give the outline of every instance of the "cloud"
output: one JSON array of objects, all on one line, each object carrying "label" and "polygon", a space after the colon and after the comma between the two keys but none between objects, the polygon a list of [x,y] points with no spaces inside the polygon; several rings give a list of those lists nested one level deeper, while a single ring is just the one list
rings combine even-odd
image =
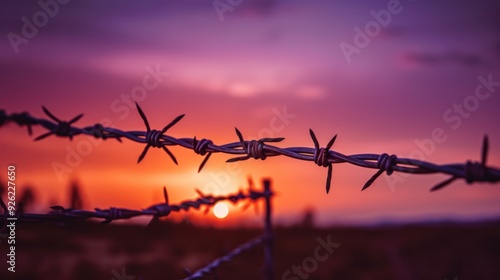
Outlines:
[{"label": "cloud", "polygon": [[229,86],[228,91],[230,95],[238,97],[250,97],[255,95],[257,91],[255,87],[249,84],[241,83],[234,83]]}]

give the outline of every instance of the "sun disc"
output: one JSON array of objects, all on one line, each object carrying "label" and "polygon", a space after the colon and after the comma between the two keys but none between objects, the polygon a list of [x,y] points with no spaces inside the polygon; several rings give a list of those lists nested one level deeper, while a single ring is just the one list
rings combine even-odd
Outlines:
[{"label": "sun disc", "polygon": [[225,218],[228,214],[229,213],[229,209],[226,203],[222,202],[217,202],[219,203],[216,203],[213,209],[213,212],[216,217],[220,219],[221,219]]}]

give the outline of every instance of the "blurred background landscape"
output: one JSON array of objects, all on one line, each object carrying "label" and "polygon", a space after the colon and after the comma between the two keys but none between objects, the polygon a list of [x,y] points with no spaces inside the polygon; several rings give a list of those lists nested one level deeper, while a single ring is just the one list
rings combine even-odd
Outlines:
[{"label": "blurred background landscape", "polygon": [[[391,223],[372,225],[317,227],[315,210],[306,208],[292,225],[274,227],[274,258],[275,279],[494,279],[500,279],[500,268],[497,264],[500,257],[500,220],[473,222],[449,222]],[[200,226],[198,220],[192,220],[185,210],[145,225],[127,222],[114,222],[108,225],[103,225],[90,221],[69,221],[63,224],[47,223],[34,224],[22,223],[16,225],[16,273],[0,270],[1,279],[182,279],[188,275],[186,271],[194,272],[239,246],[263,234],[262,226],[221,227],[216,224]],[[264,263],[263,246],[258,246],[216,269],[216,275],[222,279],[263,279]],[[78,184],[74,183],[68,189],[67,206],[81,209],[85,202],[80,195]],[[30,188],[26,188],[19,201],[23,206],[24,211],[30,212],[36,198]],[[8,246],[5,238],[0,238],[0,250],[7,252]],[[263,207],[253,215],[262,220]],[[3,253],[0,260],[7,261]],[[326,250],[325,244],[332,246]],[[201,210],[188,212],[205,212]],[[214,275],[205,277],[211,279]]]}]

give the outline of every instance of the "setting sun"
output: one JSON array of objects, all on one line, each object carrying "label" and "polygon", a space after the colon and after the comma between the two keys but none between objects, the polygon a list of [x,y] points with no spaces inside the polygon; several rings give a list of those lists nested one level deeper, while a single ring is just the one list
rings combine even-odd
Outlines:
[{"label": "setting sun", "polygon": [[217,202],[219,203],[216,203],[213,209],[213,212],[216,217],[220,219],[226,218],[229,212],[229,209],[226,203],[222,202]]}]

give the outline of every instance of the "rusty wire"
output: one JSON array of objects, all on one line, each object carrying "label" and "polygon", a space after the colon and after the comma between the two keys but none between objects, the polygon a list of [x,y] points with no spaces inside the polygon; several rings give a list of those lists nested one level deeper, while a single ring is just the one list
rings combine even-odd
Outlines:
[{"label": "rusty wire", "polygon": [[263,160],[267,158],[280,155],[306,161],[311,161],[319,166],[328,167],[326,186],[326,192],[329,193],[332,174],[332,164],[347,163],[361,167],[379,170],[365,183],[362,190],[366,189],[383,173],[390,175],[394,172],[399,172],[415,174],[426,174],[443,173],[452,177],[434,186],[431,191],[441,189],[457,179],[463,179],[469,184],[476,182],[488,182],[492,183],[500,181],[500,169],[486,165],[488,149],[488,138],[484,135],[480,162],[467,161],[463,164],[436,164],[420,160],[408,158],[400,158],[395,155],[381,154],[361,154],[345,155],[331,149],[336,139],[336,134],[325,147],[321,147],[313,131],[309,130],[315,148],[303,147],[295,147],[281,148],[268,143],[282,142],[285,138],[264,138],[257,140],[245,140],[241,132],[236,128],[235,130],[239,141],[220,145],[214,144],[210,139],[184,138],[177,138],[163,134],[182,119],[184,115],[178,116],[161,130],[151,130],[145,114],[136,102],[137,109],[146,126],[146,131],[124,131],[109,127],[104,127],[100,124],[79,128],[72,125],[84,115],[80,114],[69,121],[62,121],[53,115],[50,111],[43,107],[44,112],[51,120],[33,117],[28,112],[7,114],[4,110],[0,110],[0,126],[12,121],[21,126],[26,125],[31,136],[33,125],[40,125],[49,131],[34,139],[40,140],[53,134],[60,137],[72,137],[80,134],[89,135],[103,139],[113,138],[119,141],[123,138],[146,145],[139,157],[138,163],[144,158],[150,147],[162,148],[177,165],[177,161],[174,155],[167,147],[172,146],[180,146],[192,150],[199,155],[206,155],[199,167],[198,171],[201,171],[213,153],[222,153],[240,156],[229,158],[227,162],[243,161],[251,158]]}]

